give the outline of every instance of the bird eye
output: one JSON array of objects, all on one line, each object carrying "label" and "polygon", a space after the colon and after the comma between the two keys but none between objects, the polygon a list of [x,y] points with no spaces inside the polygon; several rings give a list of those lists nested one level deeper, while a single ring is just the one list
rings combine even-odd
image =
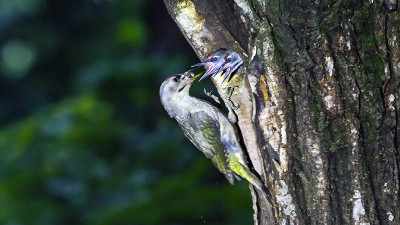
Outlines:
[{"label": "bird eye", "polygon": [[229,56],[227,59],[228,62],[231,62],[232,60],[231,56],[230,58]]},{"label": "bird eye", "polygon": [[213,60],[215,62],[219,59],[216,57],[214,57]]},{"label": "bird eye", "polygon": [[179,82],[177,81],[179,80],[181,76],[179,75],[175,75],[172,80],[175,82]]}]

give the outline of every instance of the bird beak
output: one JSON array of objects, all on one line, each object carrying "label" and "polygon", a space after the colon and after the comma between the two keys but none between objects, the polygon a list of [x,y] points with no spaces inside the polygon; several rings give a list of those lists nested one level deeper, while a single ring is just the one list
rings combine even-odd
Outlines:
[{"label": "bird beak", "polygon": [[187,72],[186,72],[182,78],[183,79],[185,79],[183,83],[188,84],[190,84],[202,74],[200,73],[196,75],[193,72],[189,71]]},{"label": "bird beak", "polygon": [[[204,79],[214,73],[215,73],[214,67],[210,66],[207,70],[205,74],[201,77],[199,81],[200,81]],[[203,62],[199,63],[196,64],[191,66],[192,67],[197,67],[206,66],[206,64],[212,61],[212,57],[208,57],[210,58],[205,59]]]},{"label": "bird beak", "polygon": [[205,63],[203,62],[199,63],[198,63],[191,66],[193,68],[194,67],[198,67],[205,66]]},{"label": "bird beak", "polygon": [[203,61],[203,62],[195,64],[191,66],[192,68],[195,67],[199,67],[204,66],[209,62],[211,62],[212,58],[210,57],[206,59]]},{"label": "bird beak", "polygon": [[193,82],[200,74],[196,76],[195,77],[194,73],[190,72],[190,73],[187,77],[187,81]]},{"label": "bird beak", "polygon": [[216,75],[225,70],[226,68],[222,66],[218,67],[220,68],[215,72],[215,76]]},{"label": "bird beak", "polygon": [[180,92],[185,89],[185,88],[188,84],[190,86],[193,82],[200,74],[199,73],[196,77],[193,73],[192,70],[188,70],[190,71],[187,71],[183,74],[181,74],[180,79],[179,85],[178,92]]},{"label": "bird beak", "polygon": [[243,61],[241,60],[239,60],[236,62],[231,66],[228,65],[230,64],[227,64],[224,66],[222,70],[225,70],[226,69],[225,75],[222,82],[220,83],[223,83],[227,77],[240,67],[243,63]]},{"label": "bird beak", "polygon": [[201,74],[202,73],[200,73],[196,75],[192,78],[194,79],[198,78]]},{"label": "bird beak", "polygon": [[199,80],[199,82],[204,79],[213,74],[215,70],[213,67],[210,67],[206,72]]}]

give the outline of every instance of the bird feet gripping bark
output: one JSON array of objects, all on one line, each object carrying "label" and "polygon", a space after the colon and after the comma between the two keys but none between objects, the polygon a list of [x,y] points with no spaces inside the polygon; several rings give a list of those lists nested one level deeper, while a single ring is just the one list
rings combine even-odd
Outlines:
[{"label": "bird feet gripping bark", "polygon": [[213,100],[219,104],[221,104],[221,103],[218,97],[217,96],[212,94],[212,91],[207,92],[205,87],[204,89],[204,94],[212,98]]},{"label": "bird feet gripping bark", "polygon": [[[228,118],[231,123],[236,123],[237,121],[237,117],[235,113],[234,114],[234,110],[237,110],[239,107],[239,105],[235,106],[233,102],[231,101],[230,97],[231,97],[234,90],[234,89],[239,86],[232,86],[227,88],[226,97],[223,99],[226,107],[228,110]],[[208,93],[204,87],[204,94],[210,97],[216,102],[219,104],[222,104],[217,96],[212,94],[212,91],[209,92]]]},{"label": "bird feet gripping bark", "polygon": [[232,87],[228,87],[227,90],[226,97],[223,99],[226,107],[227,107],[228,111],[228,117],[229,121],[233,123],[237,123],[238,120],[236,115],[234,112],[235,109],[236,111],[239,107],[239,105],[235,106],[231,99],[230,99],[235,88],[239,86],[230,86]]}]

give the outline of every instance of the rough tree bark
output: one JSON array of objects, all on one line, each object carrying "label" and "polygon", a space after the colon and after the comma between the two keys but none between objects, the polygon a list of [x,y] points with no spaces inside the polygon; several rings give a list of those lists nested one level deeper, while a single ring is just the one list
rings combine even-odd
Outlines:
[{"label": "rough tree bark", "polygon": [[[241,70],[228,83],[238,85],[232,100],[241,107],[236,111],[239,119],[238,126],[244,141],[251,163],[271,192],[273,200],[272,205],[252,189],[256,224],[400,224],[399,189],[400,106],[399,102],[400,60],[399,42],[400,36],[400,14],[397,0],[312,0],[220,0],[216,1],[196,0],[164,0],[171,15],[201,60],[217,49],[226,48],[240,53],[245,62]],[[220,95],[224,95],[224,87],[215,82]],[[278,155],[280,160],[273,160]]]}]

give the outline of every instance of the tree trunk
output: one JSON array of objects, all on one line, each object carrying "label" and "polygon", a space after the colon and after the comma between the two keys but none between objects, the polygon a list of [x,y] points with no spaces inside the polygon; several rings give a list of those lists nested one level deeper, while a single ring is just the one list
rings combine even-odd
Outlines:
[{"label": "tree trunk", "polygon": [[[400,14],[397,0],[360,1],[348,0],[326,1],[290,0],[220,0],[216,1],[194,0],[164,0],[171,15],[201,60],[205,59],[210,53],[221,48],[226,48],[238,52],[244,60],[243,69],[234,75],[227,85],[238,85],[231,100],[240,106],[236,113],[239,119],[238,126],[248,153],[251,163],[271,192],[273,205],[252,190],[256,224],[400,224],[399,189],[400,106],[399,101],[400,61],[399,49],[400,31]],[[224,95],[225,86],[215,82],[220,95]]]}]

